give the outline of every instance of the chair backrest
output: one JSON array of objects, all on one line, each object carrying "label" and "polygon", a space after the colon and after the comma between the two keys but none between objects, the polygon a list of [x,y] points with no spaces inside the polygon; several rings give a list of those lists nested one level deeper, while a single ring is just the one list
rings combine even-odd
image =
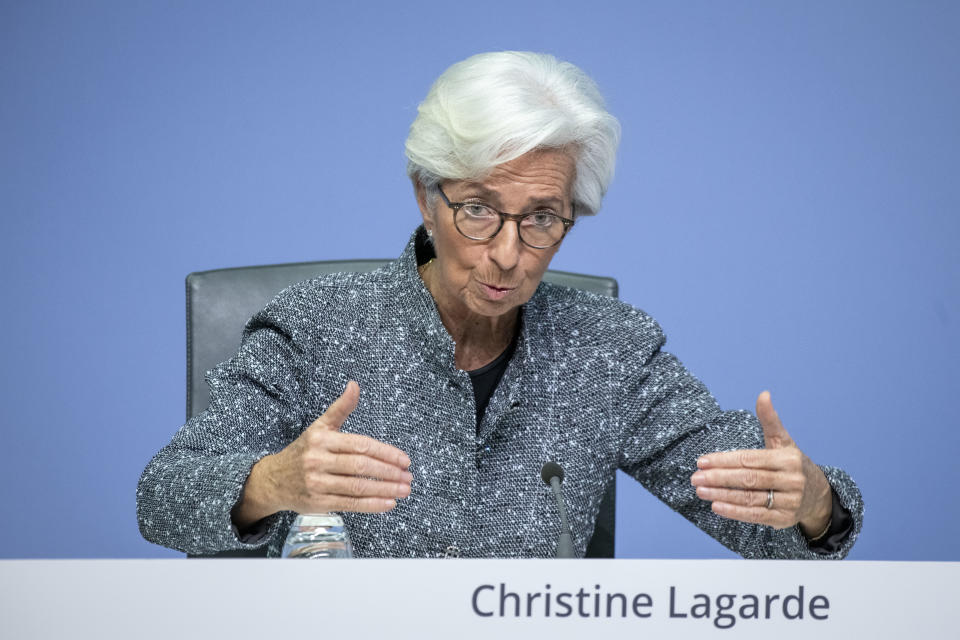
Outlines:
[{"label": "chair backrest", "polygon": [[[209,390],[205,382],[205,372],[237,353],[243,327],[249,318],[264,307],[280,291],[291,284],[323,274],[339,272],[370,272],[386,264],[388,260],[358,260],[306,262],[220,269],[191,273],[186,277],[187,355],[187,390],[186,413],[188,419],[202,412],[209,403]],[[615,481],[609,488],[602,502],[594,534],[587,550],[587,557],[613,557],[615,525]],[[546,271],[544,281],[615,297],[619,294],[616,279],[559,271]]]}]

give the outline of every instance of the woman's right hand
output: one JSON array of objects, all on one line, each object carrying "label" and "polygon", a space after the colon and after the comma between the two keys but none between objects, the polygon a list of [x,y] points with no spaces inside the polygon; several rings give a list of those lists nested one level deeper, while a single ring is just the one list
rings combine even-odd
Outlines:
[{"label": "woman's right hand", "polygon": [[396,499],[410,495],[412,475],[408,470],[410,458],[400,449],[363,435],[340,433],[339,428],[358,405],[359,385],[351,380],[342,395],[294,441],[278,453],[266,456],[254,465],[245,485],[242,497],[232,511],[233,522],[241,529],[278,511],[289,510],[299,513],[323,513],[332,511],[385,512],[395,507]]}]

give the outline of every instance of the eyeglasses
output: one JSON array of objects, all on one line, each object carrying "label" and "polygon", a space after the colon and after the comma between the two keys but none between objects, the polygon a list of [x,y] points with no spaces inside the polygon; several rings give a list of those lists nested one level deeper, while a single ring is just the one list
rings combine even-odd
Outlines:
[{"label": "eyeglasses", "polygon": [[481,241],[490,239],[496,236],[502,228],[505,220],[517,222],[519,239],[526,245],[538,249],[545,249],[555,246],[562,240],[574,221],[556,214],[549,210],[540,210],[522,214],[513,214],[502,212],[480,202],[451,202],[444,193],[438,184],[437,189],[446,205],[453,211],[455,226],[460,234],[470,239]]}]

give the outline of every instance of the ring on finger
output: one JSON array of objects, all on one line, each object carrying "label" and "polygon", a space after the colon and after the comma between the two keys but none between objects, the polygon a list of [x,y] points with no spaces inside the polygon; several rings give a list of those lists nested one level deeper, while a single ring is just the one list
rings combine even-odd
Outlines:
[{"label": "ring on finger", "polygon": [[768,489],[767,496],[766,509],[773,509],[774,497],[774,492],[772,489]]}]

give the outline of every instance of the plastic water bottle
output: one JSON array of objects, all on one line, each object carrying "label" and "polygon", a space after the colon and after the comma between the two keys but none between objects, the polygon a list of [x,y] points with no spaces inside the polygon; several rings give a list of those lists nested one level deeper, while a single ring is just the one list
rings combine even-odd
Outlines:
[{"label": "plastic water bottle", "polygon": [[287,536],[282,553],[283,558],[353,558],[353,552],[348,533],[342,517],[333,513],[323,514],[302,514],[297,516]]}]

